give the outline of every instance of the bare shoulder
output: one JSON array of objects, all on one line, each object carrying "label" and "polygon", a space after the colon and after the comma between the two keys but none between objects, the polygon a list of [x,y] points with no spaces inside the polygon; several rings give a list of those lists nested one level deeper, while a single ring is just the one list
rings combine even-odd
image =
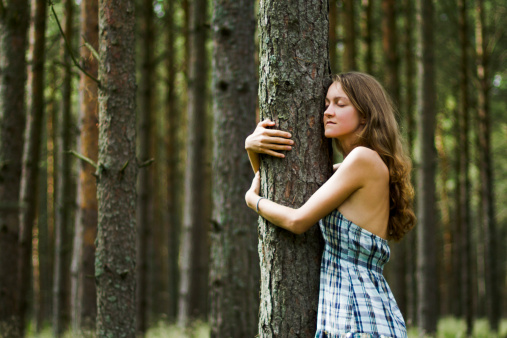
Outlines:
[{"label": "bare shoulder", "polygon": [[387,167],[380,156],[377,152],[367,147],[360,146],[353,149],[343,161],[344,165],[346,162],[351,166],[368,174],[376,177],[381,176],[388,176],[389,172]]}]

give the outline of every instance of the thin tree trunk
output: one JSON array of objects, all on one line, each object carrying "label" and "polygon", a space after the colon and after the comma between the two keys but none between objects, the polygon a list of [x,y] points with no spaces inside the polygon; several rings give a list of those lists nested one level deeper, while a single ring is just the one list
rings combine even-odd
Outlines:
[{"label": "thin tree trunk", "polygon": [[497,248],[497,234],[495,212],[493,177],[493,167],[491,151],[491,137],[489,103],[489,92],[490,88],[488,39],[485,24],[485,9],[483,0],[476,0],[476,23],[475,27],[476,35],[477,75],[479,84],[478,93],[478,111],[479,129],[478,131],[479,145],[481,188],[481,195],[482,229],[484,233],[484,237],[486,284],[486,307],[491,329],[498,332],[500,313],[500,300]]},{"label": "thin tree trunk", "polygon": [[362,29],[364,35],[363,42],[365,57],[365,69],[367,74],[373,74],[373,43],[372,39],[373,29],[373,0],[362,0],[363,10],[363,19],[362,21],[363,25]]},{"label": "thin tree trunk", "polygon": [[344,32],[344,43],[345,47],[343,61],[343,71],[345,72],[349,71],[356,70],[356,38],[355,21],[355,17],[354,0],[343,0],[344,8],[343,18]]},{"label": "thin tree trunk", "polygon": [[[259,11],[260,47],[260,83],[259,96],[261,119],[269,118],[277,123],[275,128],[291,132],[296,145],[284,160],[271,157],[261,157],[261,195],[282,204],[299,207],[327,180],[331,173],[330,141],[324,138],[322,121],[324,100],[330,81],[327,54],[328,33],[327,0],[301,0],[295,3],[268,0],[261,2]],[[319,229],[316,225],[303,235],[294,235],[261,219],[259,233],[259,252],[261,264],[261,298],[259,322],[259,337],[311,337],[315,336],[318,303],[320,263],[323,245]]]},{"label": "thin tree trunk", "polygon": [[[54,335],[58,337],[67,329],[70,319],[70,261],[71,249],[69,233],[71,198],[70,169],[71,171],[70,157],[66,152],[70,148],[71,112],[72,76],[70,55],[62,38],[64,70],[62,89],[62,102],[57,130],[58,138],[57,144],[58,162],[58,174],[56,183],[55,246],[55,265],[53,285],[53,327]],[[64,5],[64,30],[67,40],[72,42],[73,34],[73,19],[74,5],[72,0],[65,0]]]},{"label": "thin tree trunk", "polygon": [[[74,332],[90,331],[95,328],[95,318],[97,313],[96,296],[96,288],[94,278],[95,241],[97,233],[97,194],[96,179],[94,175],[95,168],[82,160],[80,164],[80,173],[78,183],[77,205],[78,209],[76,214],[72,269],[71,303],[72,325]],[[98,156],[98,84],[83,73],[80,73],[80,129],[79,152],[96,163]],[[81,33],[83,40],[91,45],[94,49],[98,51],[98,0],[84,0],[81,4]],[[88,48],[81,48],[82,65],[85,70],[93,76],[97,77],[98,69],[98,61]]]},{"label": "thin tree trunk", "polygon": [[472,278],[471,271],[471,233],[470,210],[470,191],[469,168],[470,157],[469,152],[469,140],[468,136],[469,132],[469,120],[468,115],[469,106],[468,83],[468,76],[467,72],[468,64],[468,50],[467,17],[466,0],[458,0],[459,17],[459,35],[461,51],[460,66],[460,87],[459,128],[461,172],[460,178],[460,189],[459,193],[461,235],[459,240],[460,244],[461,265],[460,263],[461,279],[460,283],[462,292],[461,296],[467,329],[467,335],[471,335],[473,327]]},{"label": "thin tree trunk", "polygon": [[244,149],[244,138],[254,129],[257,91],[256,69],[254,59],[255,46],[254,41],[255,28],[254,3],[248,0],[241,0],[234,2],[215,0],[212,26],[214,46],[213,65],[213,110],[215,118],[214,128],[213,195],[214,206],[212,219],[210,285],[211,313],[211,337],[255,337],[257,330],[259,303],[259,264],[257,252],[257,230],[255,226],[256,217],[243,202],[245,192],[250,185],[252,174],[247,155]]},{"label": "thin tree trunk", "polygon": [[[151,149],[151,136],[154,130],[153,125],[153,83],[152,76],[154,72],[153,51],[154,44],[153,7],[153,0],[143,0],[142,5],[142,24],[141,72],[139,118],[139,158],[142,163],[149,160],[153,154],[153,149]],[[148,296],[147,292],[148,284],[148,243],[150,236],[152,217],[149,216],[152,214],[152,194],[153,186],[151,178],[153,175],[153,165],[141,169],[139,173],[138,182],[138,220],[138,246],[137,269],[137,328],[138,332],[144,333],[147,328],[148,302]]]},{"label": "thin tree trunk", "polygon": [[437,266],[436,262],[437,242],[437,221],[435,203],[436,152],[434,143],[435,137],[435,126],[436,104],[434,49],[434,10],[432,1],[418,0],[418,23],[420,31],[419,35],[420,39],[418,48],[419,58],[418,70],[419,74],[418,98],[419,120],[418,128],[420,155],[418,160],[417,189],[418,196],[417,203],[417,214],[418,218],[417,237],[418,321],[419,328],[423,334],[435,334],[438,312]]},{"label": "thin tree trunk", "polygon": [[338,27],[338,20],[339,16],[338,9],[338,0],[330,0],[329,3],[329,55],[332,73],[339,73],[339,61],[337,49],[338,47],[338,37],[337,33]]},{"label": "thin tree trunk", "polygon": [[0,11],[0,174],[0,331],[9,336],[15,337],[20,336],[20,321],[16,313],[18,309],[18,271],[16,262],[18,258],[19,214],[19,200],[23,145],[23,136],[25,125],[25,99],[27,32],[30,14],[28,0],[2,0]]},{"label": "thin tree trunk", "polygon": [[136,297],[135,293],[136,283],[136,180],[138,168],[136,157],[136,135],[135,106],[136,91],[135,68],[135,27],[134,1],[99,0],[99,43],[100,49],[99,76],[101,84],[99,88],[99,150],[97,191],[98,201],[98,223],[97,246],[95,262],[95,275],[97,286],[97,337],[136,337]]},{"label": "thin tree trunk", "polygon": [[167,92],[165,110],[167,124],[166,128],[167,148],[167,199],[168,227],[168,249],[169,275],[168,296],[169,300],[168,317],[169,321],[173,321],[177,318],[178,308],[178,291],[179,269],[178,265],[181,221],[179,210],[178,182],[180,177],[178,164],[179,160],[178,126],[180,119],[180,111],[177,105],[175,89],[176,82],[175,45],[174,2],[169,0],[166,13],[167,19],[167,42],[166,46],[167,50],[166,66],[167,72]]},{"label": "thin tree trunk", "polygon": [[19,284],[18,288],[19,296],[19,316],[21,323],[21,331],[23,335],[27,317],[29,302],[28,297],[31,293],[32,281],[32,239],[33,227],[36,217],[36,207],[38,191],[38,177],[42,124],[44,112],[44,71],[45,49],[46,5],[45,0],[32,0],[33,16],[33,38],[31,54],[31,70],[29,74],[29,82],[28,93],[29,105],[24,143],[20,197],[20,205],[24,206],[20,210],[19,251],[18,262]]},{"label": "thin tree trunk", "polygon": [[398,45],[396,30],[396,15],[395,0],[381,0],[382,10],[382,45],[385,58],[384,62],[386,66],[385,72],[386,86],[389,93],[396,105],[400,103],[399,84],[399,61],[397,49],[397,43]]},{"label": "thin tree trunk", "polygon": [[205,203],[204,178],[205,172],[204,163],[204,157],[206,125],[206,57],[205,46],[206,30],[205,26],[206,10],[206,0],[196,0],[190,6],[190,31],[189,37],[190,41],[189,54],[188,122],[187,141],[187,160],[185,180],[185,195],[180,272],[179,306],[178,319],[179,325],[183,327],[188,325],[189,320],[197,315],[198,307],[195,300],[206,296],[207,291],[198,289],[200,277],[196,260],[199,255],[199,251],[205,243],[198,242],[199,233],[207,233],[207,227],[203,220],[203,208]]}]

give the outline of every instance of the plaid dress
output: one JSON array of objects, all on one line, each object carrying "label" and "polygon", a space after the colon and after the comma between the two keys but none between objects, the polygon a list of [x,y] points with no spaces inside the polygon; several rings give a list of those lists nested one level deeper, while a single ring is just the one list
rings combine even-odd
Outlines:
[{"label": "plaid dress", "polygon": [[335,210],[318,222],[326,242],[321,264],[319,302],[316,338],[361,337],[407,337],[406,327],[402,316],[389,287],[382,273],[384,264],[389,260],[390,250],[387,241],[347,220],[339,211]]}]

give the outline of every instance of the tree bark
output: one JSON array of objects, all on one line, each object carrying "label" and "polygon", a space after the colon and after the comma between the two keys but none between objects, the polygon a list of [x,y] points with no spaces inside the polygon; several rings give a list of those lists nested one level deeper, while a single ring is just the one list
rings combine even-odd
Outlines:
[{"label": "tree bark", "polygon": [[[327,180],[332,171],[331,165],[330,142],[324,138],[322,121],[325,94],[330,83],[327,53],[328,30],[327,1],[316,0],[308,1],[301,0],[294,3],[271,1],[261,1],[259,13],[260,45],[260,82],[259,95],[261,119],[269,118],[276,123],[276,128],[291,132],[296,145],[284,160],[271,157],[261,157],[261,194],[276,202],[298,208]],[[259,337],[313,337],[315,333],[318,302],[320,265],[323,243],[319,229],[316,225],[303,235],[295,235],[272,225],[260,219],[259,252],[261,264],[261,298],[259,322]]]},{"label": "tree bark", "polygon": [[395,104],[400,104],[399,83],[399,61],[397,49],[396,18],[395,0],[382,0],[381,4],[382,8],[382,44],[386,67],[385,71],[386,87]]},{"label": "tree bark", "polygon": [[251,184],[252,172],[244,146],[245,137],[254,129],[257,91],[256,69],[254,59],[255,48],[254,37],[255,32],[254,3],[248,0],[240,0],[235,2],[215,0],[212,26],[214,46],[213,61],[213,108],[214,114],[213,199],[214,205],[212,218],[210,284],[211,316],[211,337],[254,337],[257,333],[259,302],[259,262],[257,254],[257,230],[255,226],[256,216],[243,202],[245,193]]},{"label": "tree bark", "polygon": [[372,39],[373,31],[373,0],[362,0],[363,10],[363,14],[362,27],[364,34],[364,41],[363,39],[365,58],[365,69],[367,74],[373,74],[373,43]]},{"label": "tree bark", "polygon": [[20,325],[19,317],[15,314],[18,310],[18,271],[16,262],[18,257],[19,219],[19,200],[23,145],[23,136],[25,125],[25,100],[27,33],[30,13],[28,0],[2,0],[3,6],[0,12],[0,211],[0,331],[7,335],[15,337],[20,335]]},{"label": "tree bark", "polygon": [[417,189],[418,196],[417,203],[417,215],[418,219],[417,234],[418,321],[418,326],[423,334],[435,334],[438,312],[437,266],[436,262],[437,242],[436,234],[438,230],[435,203],[435,178],[436,172],[435,127],[436,105],[434,46],[434,12],[433,1],[418,0],[418,6],[419,44],[418,48],[419,58],[418,66],[419,80],[417,100],[419,112],[418,135],[420,153],[418,158]]},{"label": "tree bark", "polygon": [[207,296],[207,290],[201,290],[199,283],[204,278],[198,264],[202,250],[206,250],[207,243],[200,238],[199,234],[207,234],[208,222],[204,220],[205,190],[204,185],[205,167],[206,113],[206,83],[207,75],[205,42],[206,36],[205,20],[206,16],[206,0],[197,0],[192,3],[190,8],[189,61],[188,105],[187,109],[188,119],[187,142],[187,160],[185,180],[185,196],[181,255],[179,301],[179,314],[178,321],[180,326],[186,326],[190,319],[203,314],[199,312],[199,301]]},{"label": "tree bark", "polygon": [[481,223],[484,234],[484,246],[486,282],[486,307],[491,329],[498,332],[500,316],[500,306],[499,273],[497,251],[497,235],[495,211],[493,176],[493,167],[491,151],[491,135],[490,122],[489,99],[490,84],[488,38],[485,24],[485,9],[483,0],[476,0],[476,22],[475,26],[477,67],[477,76],[479,84],[478,93],[478,114],[479,126],[478,130],[479,148],[481,188],[481,212],[482,218]]},{"label": "tree bark", "polygon": [[330,0],[329,3],[329,56],[331,68],[332,73],[338,73],[340,68],[339,66],[338,47],[338,36],[337,34],[339,17],[338,6],[338,0]]},{"label": "tree bark", "polygon": [[355,19],[355,15],[354,0],[343,0],[344,8],[343,18],[344,32],[344,43],[345,47],[343,61],[343,70],[344,72],[356,70],[356,38]]},{"label": "tree bark", "polygon": [[[142,11],[141,32],[142,36],[141,59],[141,72],[139,118],[139,158],[142,163],[149,160],[153,154],[153,150],[151,146],[151,137],[154,131],[153,124],[153,83],[152,76],[154,73],[153,50],[154,45],[153,6],[153,0],[143,0],[142,5]],[[153,214],[152,208],[153,204],[152,194],[153,188],[152,178],[153,176],[153,165],[141,169],[139,173],[138,182],[138,204],[137,202],[138,242],[137,273],[137,331],[143,333],[147,330],[148,298],[147,290],[148,288],[148,246],[153,218],[149,216]]]},{"label": "tree bark", "polygon": [[99,73],[100,82],[99,91],[99,151],[97,192],[98,200],[98,242],[95,261],[95,275],[97,286],[97,337],[136,337],[136,301],[135,297],[136,279],[136,177],[137,177],[135,103],[136,90],[135,69],[135,30],[134,1],[99,0],[99,42],[100,50]]},{"label": "tree bark", "polygon": [[33,22],[33,40],[31,48],[31,70],[29,74],[28,98],[29,105],[24,143],[20,197],[20,205],[24,206],[20,210],[19,217],[20,221],[18,266],[19,280],[18,288],[19,296],[19,317],[21,324],[21,332],[23,336],[29,310],[29,301],[28,297],[31,293],[32,285],[32,240],[33,226],[36,218],[38,187],[38,177],[42,124],[44,113],[44,72],[45,50],[46,4],[45,0],[32,0]]},{"label": "tree bark", "polygon": [[[71,306],[72,325],[74,332],[89,331],[95,329],[95,320],[97,312],[96,297],[96,288],[94,278],[95,241],[97,233],[97,184],[94,176],[95,168],[82,160],[79,164],[80,172],[78,182],[77,211],[76,216],[72,265]],[[79,148],[79,153],[96,162],[98,158],[98,102],[97,98],[98,92],[98,84],[83,73],[80,73],[80,120],[79,127],[80,131]],[[81,33],[83,40],[91,45],[94,49],[98,51],[98,0],[84,0],[81,4]],[[98,61],[88,48],[81,48],[82,67],[93,76],[97,78],[98,70]]]},{"label": "tree bark", "polygon": [[[64,69],[60,115],[57,121],[57,158],[58,174],[56,183],[55,218],[55,265],[53,285],[53,328],[54,334],[57,338],[67,329],[70,321],[70,260],[72,244],[69,236],[70,212],[72,200],[70,174],[71,168],[70,155],[66,153],[70,149],[71,135],[71,107],[72,85],[71,58],[66,45],[62,37],[62,44]],[[73,38],[73,21],[74,5],[72,0],[65,0],[64,5],[64,18],[63,27],[66,38],[70,45]]]}]

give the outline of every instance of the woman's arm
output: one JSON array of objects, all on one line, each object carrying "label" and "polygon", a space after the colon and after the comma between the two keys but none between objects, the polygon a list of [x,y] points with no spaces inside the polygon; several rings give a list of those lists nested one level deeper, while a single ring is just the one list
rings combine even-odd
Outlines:
[{"label": "woman's arm", "polygon": [[371,150],[359,147],[353,150],[346,158],[329,180],[316,191],[304,205],[297,209],[284,206],[263,198],[259,202],[260,176],[257,172],[250,189],[246,194],[245,198],[248,206],[254,210],[258,207],[259,214],[270,222],[278,226],[297,234],[303,233],[332,211],[337,208],[352,194],[363,187],[365,182],[370,176],[375,164],[371,157]]},{"label": "woman's arm", "polygon": [[259,169],[259,153],[262,153],[281,158],[285,158],[285,155],[277,151],[291,150],[294,143],[293,141],[289,139],[292,135],[290,133],[278,130],[266,129],[275,125],[275,122],[266,119],[258,124],[254,132],[245,139],[245,148],[248,154],[250,162],[255,174]]}]

